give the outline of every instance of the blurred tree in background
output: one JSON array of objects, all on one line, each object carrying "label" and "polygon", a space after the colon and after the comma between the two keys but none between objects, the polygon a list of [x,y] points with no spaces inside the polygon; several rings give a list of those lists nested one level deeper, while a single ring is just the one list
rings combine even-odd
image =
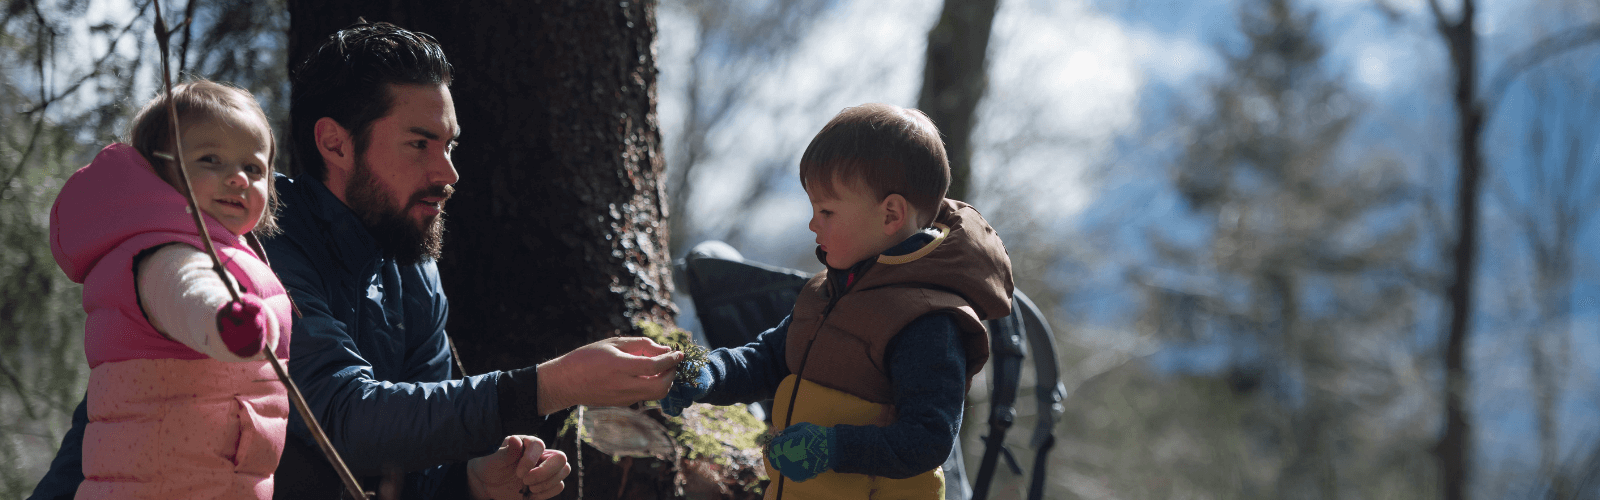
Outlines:
[{"label": "blurred tree in background", "polygon": [[62,63],[63,53],[75,52],[68,23],[86,7],[83,2],[9,2],[0,23],[0,116],[0,496],[14,499],[30,491],[44,471],[70,421],[70,414],[84,393],[87,369],[82,352],[82,313],[80,289],[59,271],[48,247],[49,212],[60,185],[93,151],[82,146],[86,138],[112,138],[120,111],[115,99],[81,101],[77,89],[87,89],[101,95],[126,97],[133,92],[130,74],[139,68],[138,60],[115,53],[116,46],[138,44],[125,34],[139,26],[137,22],[124,25],[103,24],[91,27],[90,37],[110,46],[90,67]]},{"label": "blurred tree in background", "polygon": [[[1407,334],[1418,326],[1416,301],[1427,292],[1410,279],[1418,222],[1399,163],[1379,152],[1347,148],[1351,126],[1365,107],[1326,66],[1315,10],[1290,0],[1245,1],[1238,11],[1243,50],[1221,50],[1227,72],[1208,90],[1213,109],[1189,121],[1190,138],[1170,172],[1178,194],[1201,225],[1199,241],[1158,233],[1148,234],[1159,260],[1135,275],[1148,292],[1142,327],[1176,342],[1222,346],[1226,377],[1218,383],[1188,382],[1217,397],[1214,417],[1234,437],[1208,446],[1226,468],[1238,471],[1233,482],[1217,495],[1242,498],[1421,497],[1431,490],[1422,444],[1433,429],[1422,420],[1387,416],[1407,405],[1424,386],[1412,367],[1420,360],[1406,348]],[[1178,493],[1151,491],[1152,498]]]},{"label": "blurred tree in background", "polygon": [[945,0],[939,19],[929,31],[927,54],[924,64],[922,87],[916,107],[928,114],[944,136],[952,180],[946,197],[968,201],[971,182],[972,133],[976,126],[976,110],[987,89],[988,72],[986,63],[994,18],[999,6],[999,0]]},{"label": "blurred tree in background", "polygon": [[54,68],[49,24],[17,21],[19,16],[34,16],[40,12],[9,12],[0,27],[0,67],[9,68],[0,80],[0,497],[13,498],[32,490],[68,425],[71,413],[82,395],[87,372],[83,362],[81,327],[83,319],[79,289],[59,271],[47,245],[49,211],[59,187],[79,157],[76,130],[95,120],[93,113],[84,113],[59,121],[47,118],[52,90],[39,84]]},{"label": "blurred tree in background", "polygon": [[[664,124],[678,130],[667,164],[668,221],[671,237],[669,255],[682,256],[690,246],[706,238],[714,226],[731,221],[691,216],[690,205],[698,195],[694,185],[714,181],[703,173],[703,163],[726,152],[726,147],[715,143],[713,137],[739,125],[734,118],[757,99],[761,74],[779,69],[830,2],[826,0],[778,0],[758,2],[731,0],[666,0],[662,6],[690,20],[692,44],[686,67],[672,69],[683,75],[682,122]],[[754,161],[753,186],[741,193],[739,206],[748,206],[773,192],[777,177],[788,175],[797,160],[779,152],[771,152]],[[735,220],[724,235],[713,237],[739,247],[745,221]],[[741,151],[742,156],[757,152]]]},{"label": "blurred tree in background", "polygon": [[[69,281],[57,268],[48,245],[49,210],[63,181],[101,149],[122,136],[129,116],[153,93],[156,72],[149,0],[118,6],[126,14],[83,27],[92,9],[106,6],[83,0],[8,1],[0,22],[0,141],[0,388],[0,498],[20,498],[33,490],[70,423],[71,412],[83,396],[88,373],[82,349],[81,287]],[[192,74],[241,84],[256,94],[277,124],[286,116],[287,81],[281,41],[287,20],[280,1],[189,2],[180,9],[199,21],[186,25],[175,40],[174,66]]]}]

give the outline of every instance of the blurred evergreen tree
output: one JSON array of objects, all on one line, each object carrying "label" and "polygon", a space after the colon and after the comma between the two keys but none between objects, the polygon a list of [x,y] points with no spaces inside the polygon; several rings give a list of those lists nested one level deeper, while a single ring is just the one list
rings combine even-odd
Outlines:
[{"label": "blurred evergreen tree", "polygon": [[1416,355],[1406,347],[1418,321],[1417,301],[1423,297],[1411,275],[1410,256],[1416,252],[1417,211],[1409,204],[1400,164],[1377,151],[1357,151],[1344,147],[1363,107],[1326,65],[1315,12],[1290,0],[1252,0],[1240,6],[1241,50],[1221,49],[1226,72],[1207,92],[1214,107],[1207,115],[1180,117],[1191,134],[1171,172],[1177,192],[1201,227],[1199,241],[1152,232],[1158,263],[1138,276],[1148,292],[1143,325],[1171,340],[1215,347],[1226,354],[1224,379],[1247,408],[1222,427],[1238,427],[1242,441],[1224,453],[1231,469],[1249,471],[1231,491],[1214,493],[1245,498],[1417,497],[1432,490],[1425,445],[1434,428],[1411,417],[1433,416],[1410,406],[1427,387],[1410,368]]},{"label": "blurred evergreen tree", "polygon": [[[122,136],[132,113],[153,95],[159,77],[152,26],[152,0],[139,0],[127,5],[99,5],[103,19],[90,19],[92,2],[85,0],[19,0],[6,3],[0,17],[0,498],[20,498],[30,493],[47,468],[85,390],[87,367],[82,349],[81,288],[60,272],[49,249],[49,211],[63,182],[102,148]],[[175,40],[174,66],[186,74],[239,84],[255,93],[280,131],[287,115],[287,80],[283,38],[288,16],[281,1],[216,0],[163,3],[171,22],[192,19]],[[73,28],[86,18],[90,24],[86,31]]]},{"label": "blurred evergreen tree", "polygon": [[0,200],[0,437],[0,497],[17,498],[32,490],[34,483],[43,473],[69,423],[71,413],[84,393],[87,371],[82,348],[82,327],[84,314],[80,305],[81,289],[58,270],[48,245],[49,212],[58,188],[75,167],[73,161],[79,153],[72,128],[50,123],[41,117],[17,112],[17,87],[8,80],[0,85],[0,131]]}]

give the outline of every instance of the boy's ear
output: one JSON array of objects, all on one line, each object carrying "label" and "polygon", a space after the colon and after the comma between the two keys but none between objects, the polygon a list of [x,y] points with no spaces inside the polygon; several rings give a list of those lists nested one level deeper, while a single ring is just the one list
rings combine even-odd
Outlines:
[{"label": "boy's ear", "polygon": [[880,205],[884,217],[883,226],[883,235],[891,235],[899,233],[908,223],[910,215],[908,201],[900,194],[889,194]]},{"label": "boy's ear", "polygon": [[329,171],[349,172],[353,166],[354,158],[354,145],[350,131],[330,117],[322,117],[315,123],[314,134],[317,150]]}]

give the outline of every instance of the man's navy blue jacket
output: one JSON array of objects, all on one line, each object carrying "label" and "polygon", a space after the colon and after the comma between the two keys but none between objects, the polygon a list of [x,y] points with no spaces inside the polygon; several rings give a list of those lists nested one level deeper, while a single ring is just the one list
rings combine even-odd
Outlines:
[{"label": "man's navy blue jacket", "polygon": [[[385,255],[354,213],[315,178],[280,178],[276,184],[283,206],[278,221],[283,233],[263,242],[272,265],[302,315],[294,319],[289,371],[346,464],[357,476],[375,476],[392,467],[407,472],[407,491],[425,499],[445,481],[450,465],[493,452],[508,433],[533,433],[538,422],[533,369],[491,373],[463,378],[455,373],[445,329],[448,307],[433,260],[403,266]],[[316,447],[303,420],[296,414],[290,417],[289,440],[316,457]],[[304,464],[284,464],[276,479],[280,491],[300,478],[284,476]],[[286,452],[285,461],[299,457]]]}]

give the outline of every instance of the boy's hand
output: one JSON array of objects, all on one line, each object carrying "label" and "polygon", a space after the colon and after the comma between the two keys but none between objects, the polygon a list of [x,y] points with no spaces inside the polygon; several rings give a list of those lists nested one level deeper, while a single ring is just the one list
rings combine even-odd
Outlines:
[{"label": "boy's hand", "polygon": [[693,382],[675,382],[666,397],[660,401],[661,409],[667,414],[673,416],[681,416],[683,410],[708,393],[712,382],[712,375],[708,366],[702,365]]},{"label": "boy's hand", "polygon": [[267,343],[275,328],[275,322],[270,312],[265,309],[264,304],[259,297],[248,293],[239,295],[239,301],[231,301],[222,305],[217,312],[216,321],[220,337],[230,352],[242,358],[250,358],[267,347]]},{"label": "boy's hand", "polygon": [[803,482],[833,468],[837,449],[837,440],[835,431],[830,427],[822,427],[808,423],[798,423],[787,428],[768,445],[767,454],[770,461],[784,476],[797,482]]}]

